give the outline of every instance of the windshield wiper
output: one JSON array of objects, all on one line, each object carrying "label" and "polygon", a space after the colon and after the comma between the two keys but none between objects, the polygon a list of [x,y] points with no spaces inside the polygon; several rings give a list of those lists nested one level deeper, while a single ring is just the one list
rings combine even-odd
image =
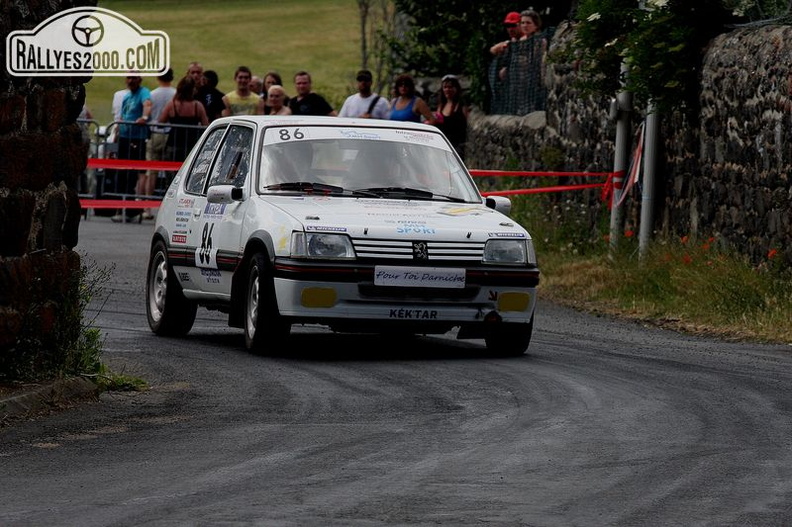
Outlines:
[{"label": "windshield wiper", "polygon": [[359,195],[377,197],[379,195],[366,191],[350,190],[339,186],[316,182],[302,181],[297,182],[286,182],[268,185],[263,189],[267,190],[299,191],[309,193],[331,194],[340,195]]},{"label": "windshield wiper", "polygon": [[334,193],[343,193],[344,189],[341,187],[316,182],[302,181],[296,182],[283,182],[269,185],[264,188],[266,190],[276,190],[299,191],[311,192]]},{"label": "windshield wiper", "polygon": [[361,191],[375,194],[382,197],[399,197],[430,200],[433,199],[443,199],[455,202],[464,202],[464,199],[454,197],[445,195],[435,194],[430,191],[407,187],[373,187],[359,190]]},{"label": "windshield wiper", "polygon": [[440,198],[453,202],[459,203],[463,203],[467,202],[464,198],[447,195],[435,194],[433,194],[433,198],[437,199]]},{"label": "windshield wiper", "polygon": [[433,197],[433,193],[429,191],[406,187],[372,187],[358,190],[371,193],[385,197],[399,196],[411,198],[431,199]]}]

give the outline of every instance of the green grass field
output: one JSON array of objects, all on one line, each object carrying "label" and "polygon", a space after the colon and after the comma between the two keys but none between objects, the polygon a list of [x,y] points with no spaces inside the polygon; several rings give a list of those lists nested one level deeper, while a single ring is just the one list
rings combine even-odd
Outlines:
[{"label": "green grass field", "polygon": [[[271,69],[282,75],[288,95],[294,95],[293,74],[302,69],[311,72],[314,91],[324,95],[338,111],[344,98],[355,91],[355,74],[361,63],[360,38],[360,21],[357,4],[354,0],[234,0],[230,1],[136,0],[102,0],[97,6],[118,12],[137,23],[143,30],[162,30],[169,36],[171,49],[170,62],[177,79],[186,72],[188,64],[194,60],[201,62],[205,68],[217,71],[220,79],[219,90],[226,92],[234,89],[233,74],[238,65],[246,65],[256,74],[261,76]],[[95,77],[86,85],[87,103],[97,121],[102,125],[111,122],[111,101],[114,92],[125,87],[123,77]],[[146,77],[143,84],[151,89],[157,86],[155,77]]]}]

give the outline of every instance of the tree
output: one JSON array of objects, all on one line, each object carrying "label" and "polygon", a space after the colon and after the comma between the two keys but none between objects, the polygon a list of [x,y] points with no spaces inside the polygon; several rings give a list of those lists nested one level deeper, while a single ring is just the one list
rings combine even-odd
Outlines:
[{"label": "tree", "polygon": [[383,93],[383,89],[387,86],[392,75],[391,64],[392,66],[391,54],[388,44],[398,33],[398,17],[394,3],[390,0],[358,0],[358,6],[360,15],[361,47],[361,69],[371,70],[374,78],[374,92]]}]

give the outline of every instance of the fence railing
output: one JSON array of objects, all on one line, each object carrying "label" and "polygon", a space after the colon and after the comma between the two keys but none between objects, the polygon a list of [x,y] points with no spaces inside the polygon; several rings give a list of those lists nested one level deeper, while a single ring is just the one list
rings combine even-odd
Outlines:
[{"label": "fence railing", "polygon": [[[89,161],[85,172],[78,182],[78,192],[82,200],[161,200],[173,176],[194,142],[204,130],[205,126],[154,123],[140,124],[128,121],[114,121],[104,127],[93,120],[78,119],[77,123],[83,131],[84,137],[89,144]],[[153,195],[140,194],[135,190],[139,172],[148,171],[150,176],[156,178]],[[127,140],[129,135],[138,140]],[[107,208],[102,204],[96,208]]]}]

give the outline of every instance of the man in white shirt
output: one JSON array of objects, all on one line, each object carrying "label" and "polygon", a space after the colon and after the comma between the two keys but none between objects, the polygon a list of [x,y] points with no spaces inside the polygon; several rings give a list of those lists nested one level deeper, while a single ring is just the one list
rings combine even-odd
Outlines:
[{"label": "man in white shirt", "polygon": [[387,99],[371,91],[373,78],[371,72],[367,70],[360,70],[357,74],[358,93],[350,96],[346,99],[339,113],[339,117],[351,117],[384,119],[388,119],[390,106]]}]

